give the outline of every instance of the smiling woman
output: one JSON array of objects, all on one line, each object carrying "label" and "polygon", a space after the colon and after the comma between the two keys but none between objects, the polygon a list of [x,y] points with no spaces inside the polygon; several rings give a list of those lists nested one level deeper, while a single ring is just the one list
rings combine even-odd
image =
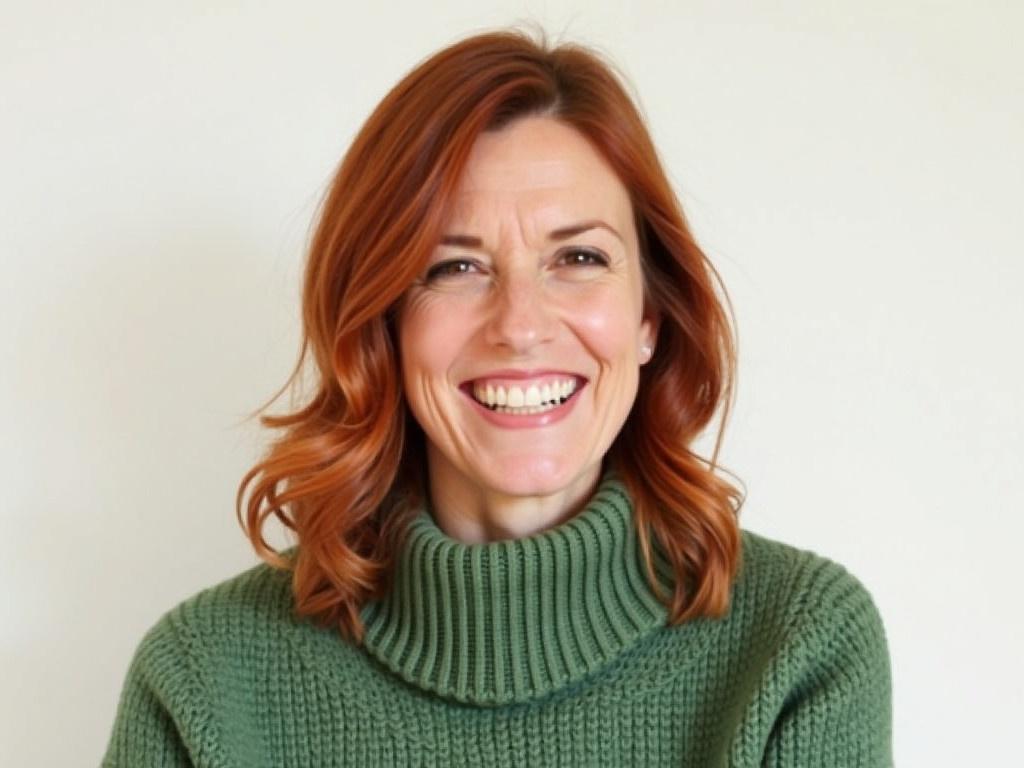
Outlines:
[{"label": "smiling woman", "polygon": [[398,337],[407,404],[427,438],[426,461],[435,517],[441,528],[459,540],[477,542],[526,536],[574,516],[594,492],[600,478],[602,461],[636,400],[639,366],[648,359],[657,331],[656,319],[644,315],[641,259],[629,191],[580,132],[551,116],[524,117],[476,139],[454,196],[446,230],[473,234],[445,235],[427,263],[426,276],[409,287],[398,307]]},{"label": "smiling woman", "polygon": [[[891,764],[889,659],[882,621],[865,587],[838,563],[740,529],[741,493],[720,475],[718,454],[733,392],[735,354],[723,287],[690,233],[641,118],[611,66],[591,50],[501,32],[470,37],[429,57],[392,89],[364,125],[334,177],[308,256],[303,293],[304,340],[292,384],[311,351],[317,389],[300,410],[260,420],[284,432],[238,488],[238,516],[263,563],[168,610],[144,637],[131,663],[104,765],[405,765],[882,766]],[[277,553],[261,531],[271,515],[295,532],[296,546]],[[712,457],[700,457],[690,446],[719,410],[723,417]]]}]

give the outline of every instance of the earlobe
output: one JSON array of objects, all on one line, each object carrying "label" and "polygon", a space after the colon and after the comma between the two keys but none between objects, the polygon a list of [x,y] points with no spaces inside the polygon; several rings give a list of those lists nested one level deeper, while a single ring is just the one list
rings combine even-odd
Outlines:
[{"label": "earlobe", "polygon": [[644,320],[641,325],[640,344],[640,351],[639,355],[641,364],[648,362],[653,357],[654,347],[659,325],[659,318],[655,317],[651,317]]}]

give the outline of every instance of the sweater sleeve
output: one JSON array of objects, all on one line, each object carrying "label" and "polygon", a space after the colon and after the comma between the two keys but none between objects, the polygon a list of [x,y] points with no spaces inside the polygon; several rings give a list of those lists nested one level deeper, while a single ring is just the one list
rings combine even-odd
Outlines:
[{"label": "sweater sleeve", "polygon": [[140,766],[167,768],[194,768],[202,763],[194,755],[197,720],[202,717],[197,694],[198,689],[186,651],[179,640],[169,616],[164,616],[144,637],[132,658],[121,693],[114,723],[101,768],[133,768]]},{"label": "sweater sleeve", "polygon": [[763,758],[763,768],[890,768],[892,764],[891,728],[891,669],[887,642],[881,617],[868,591],[851,577],[852,593],[833,617],[807,632],[808,642],[800,675],[772,729]]}]

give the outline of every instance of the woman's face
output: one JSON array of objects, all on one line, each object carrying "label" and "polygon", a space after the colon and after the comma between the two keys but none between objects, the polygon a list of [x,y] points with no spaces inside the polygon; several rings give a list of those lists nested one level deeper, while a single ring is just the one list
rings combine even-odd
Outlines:
[{"label": "woman's face", "polygon": [[549,117],[526,117],[498,131],[482,134],[472,149],[444,235],[421,276],[402,299],[398,327],[404,391],[411,411],[426,435],[431,478],[460,484],[460,496],[552,496],[596,483],[602,459],[626,420],[637,393],[639,365],[648,359],[640,347],[653,347],[657,323],[643,317],[642,280],[637,236],[628,191],[598,153],[577,130]]}]

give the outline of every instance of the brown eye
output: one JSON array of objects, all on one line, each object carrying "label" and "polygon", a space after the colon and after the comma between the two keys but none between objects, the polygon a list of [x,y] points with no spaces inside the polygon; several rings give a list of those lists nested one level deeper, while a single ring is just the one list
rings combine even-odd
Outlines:
[{"label": "brown eye", "polygon": [[586,249],[572,249],[564,253],[563,258],[566,263],[572,266],[593,266],[595,265],[606,266],[608,262],[604,255],[599,252]]},{"label": "brown eye", "polygon": [[438,263],[429,269],[426,276],[426,280],[430,281],[435,279],[449,277],[467,273],[475,266],[474,261],[454,259]]}]

